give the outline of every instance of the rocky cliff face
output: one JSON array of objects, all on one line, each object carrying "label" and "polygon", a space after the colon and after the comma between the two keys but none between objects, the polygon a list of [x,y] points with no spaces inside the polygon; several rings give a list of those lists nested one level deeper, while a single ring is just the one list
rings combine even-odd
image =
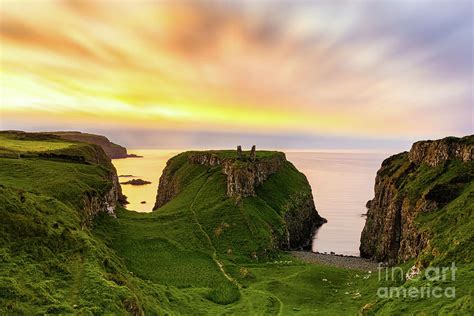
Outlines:
[{"label": "rocky cliff face", "polygon": [[290,250],[295,249],[309,248],[311,246],[314,232],[319,227],[328,221],[324,218],[322,218],[316,210],[312,194],[299,194],[292,197],[290,201],[287,205],[287,210],[284,217],[287,230],[285,239],[280,245],[280,249],[286,249]]},{"label": "rocky cliff face", "polygon": [[125,158],[129,156],[125,147],[118,145],[112,142],[105,136],[86,133],[78,132],[55,132],[49,133],[60,137],[61,138],[69,140],[84,142],[99,145],[105,152],[108,157],[112,159]]},{"label": "rocky cliff face", "polygon": [[159,182],[155,204],[153,210],[155,210],[161,207],[173,199],[174,197],[178,195],[182,188],[182,184],[179,182],[178,177],[175,176],[176,169],[172,168],[171,160],[168,160],[167,164],[162,173],[160,177]]},{"label": "rocky cliff face", "polygon": [[453,137],[449,137],[436,141],[422,141],[414,143],[409,153],[409,157],[410,161],[417,165],[424,163],[430,166],[435,167],[440,165],[448,160],[459,160],[466,162],[474,160],[474,148],[470,142],[468,137],[460,140],[460,139]]},{"label": "rocky cliff face", "polygon": [[118,205],[127,203],[126,198],[122,192],[117,173],[115,168],[100,146],[96,145],[91,145],[95,150],[94,161],[86,161],[89,163],[94,163],[103,166],[107,171],[106,175],[107,187],[103,192],[86,192],[83,198],[83,210],[85,214],[83,225],[89,226],[97,215],[100,213],[105,213],[112,217],[116,217],[115,210]]},{"label": "rocky cliff face", "polygon": [[[218,166],[222,166],[222,171],[227,177],[227,196],[233,198],[255,196],[256,194],[255,189],[272,174],[276,172],[287,161],[283,153],[279,153],[272,157],[262,160],[250,161],[231,158],[222,158],[212,152],[190,154],[188,159],[189,163],[203,165],[211,167]],[[154,209],[161,207],[177,195],[180,191],[181,185],[174,175],[174,171],[168,162],[160,178],[156,201]]]},{"label": "rocky cliff face", "polygon": [[228,197],[243,197],[256,196],[255,189],[267,179],[270,175],[275,173],[286,161],[285,155],[282,153],[275,154],[274,156],[261,160],[231,159],[233,158],[221,159],[217,155],[210,153],[203,154],[195,154],[190,157],[190,163],[212,166],[221,165],[223,173],[227,176],[227,193]]},{"label": "rocky cliff face", "polygon": [[83,225],[87,226],[91,225],[95,217],[100,213],[105,213],[112,217],[116,217],[115,211],[118,204],[125,202],[125,198],[122,193],[120,185],[116,173],[111,172],[107,177],[111,184],[110,188],[103,194],[99,194],[95,192],[86,192],[83,199],[83,209],[85,216],[83,221]]},{"label": "rocky cliff face", "polygon": [[[438,211],[457,197],[466,185],[470,183],[474,176],[473,160],[474,146],[474,135],[461,138],[451,137],[435,141],[422,141],[414,144],[409,153],[405,152],[386,159],[377,173],[375,184],[375,197],[367,203],[368,210],[366,223],[361,236],[360,252],[362,256],[393,264],[399,263],[417,257],[421,252],[430,247],[430,237],[429,233],[419,230],[416,220],[417,216],[422,213]],[[465,164],[463,170],[468,170],[468,173],[456,174],[455,164]]]}]

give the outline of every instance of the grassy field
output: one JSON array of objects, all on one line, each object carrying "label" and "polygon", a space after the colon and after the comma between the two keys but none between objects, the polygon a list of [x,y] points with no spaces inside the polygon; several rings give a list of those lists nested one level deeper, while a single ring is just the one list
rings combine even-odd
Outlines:
[{"label": "grassy field", "polygon": [[41,135],[42,134],[30,134],[10,132],[0,132],[0,150],[7,152],[23,153],[28,152],[43,152],[47,151],[58,150],[68,148],[74,145],[74,143]]},{"label": "grassy field", "polygon": [[[421,277],[408,281],[380,281],[377,271],[365,272],[299,262],[288,254],[275,249],[275,237],[281,234],[283,207],[295,193],[309,194],[304,177],[288,164],[258,189],[258,196],[237,201],[226,198],[225,179],[219,168],[187,164],[185,154],[175,160],[177,172],[186,186],[178,196],[154,213],[143,214],[119,208],[115,219],[104,214],[96,218],[93,227],[83,226],[82,197],[86,192],[100,194],[108,190],[111,184],[105,177],[111,165],[98,147],[77,143],[62,148],[50,147],[24,158],[0,158],[0,314],[74,314],[95,315],[110,314],[125,315],[186,314],[291,315],[355,315],[361,312],[368,314],[472,314],[472,309],[472,218],[473,183],[441,212],[423,215],[419,220],[420,225],[441,238],[433,238],[433,245],[441,251],[435,256],[425,258],[437,264],[447,264],[454,258],[460,267],[455,281],[434,281]],[[443,298],[417,299],[403,298],[377,299],[377,289],[382,286],[429,286],[434,284],[456,287],[456,299]],[[32,154],[28,142],[33,140],[13,138],[6,142],[0,139],[0,146],[11,149],[18,147]],[[49,139],[37,139],[33,149],[45,146]],[[45,156],[41,153],[60,150],[63,156]],[[460,164],[452,175],[467,172]],[[425,171],[419,181],[432,181]],[[400,266],[406,271],[413,265],[412,261]]]},{"label": "grassy field", "polygon": [[[181,309],[177,306],[173,306],[174,311],[217,314],[228,313],[259,315],[278,314],[305,314],[336,315],[341,312],[355,315],[367,299],[375,297],[374,287],[375,273],[373,274],[319,265],[305,264],[288,255],[283,254],[277,259],[271,261],[238,263],[222,260],[225,271],[221,270],[215,260],[213,244],[204,242],[206,238],[196,223],[183,214],[158,216],[121,210],[116,220],[104,217],[94,230],[96,234],[107,238],[119,256],[125,258],[125,265],[134,275],[153,283],[176,287],[188,295],[198,300],[192,310]],[[224,272],[230,276],[233,280],[228,280]]]}]

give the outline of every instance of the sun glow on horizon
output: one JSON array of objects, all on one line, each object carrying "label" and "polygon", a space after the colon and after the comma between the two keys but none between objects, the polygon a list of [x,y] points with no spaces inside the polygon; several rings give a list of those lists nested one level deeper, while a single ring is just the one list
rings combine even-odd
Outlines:
[{"label": "sun glow on horizon", "polygon": [[[408,135],[440,135],[469,133],[472,129],[472,77],[467,56],[456,56],[456,61],[447,57],[472,45],[472,21],[462,8],[452,8],[439,1],[435,7],[414,6],[404,3],[395,9],[390,1],[375,5],[360,3],[331,4],[325,1],[309,4],[249,3],[245,2],[219,3],[122,2],[80,1],[54,1],[26,2],[2,2],[0,25],[1,53],[0,75],[2,128],[10,128],[9,121],[31,123],[41,120],[43,126],[54,126],[59,122],[69,121],[84,125],[101,124],[148,129],[157,127],[172,129],[226,131],[318,133],[389,137],[402,137]],[[446,25],[444,34],[437,34],[437,25]],[[453,26],[452,21],[461,18],[461,22]]]}]

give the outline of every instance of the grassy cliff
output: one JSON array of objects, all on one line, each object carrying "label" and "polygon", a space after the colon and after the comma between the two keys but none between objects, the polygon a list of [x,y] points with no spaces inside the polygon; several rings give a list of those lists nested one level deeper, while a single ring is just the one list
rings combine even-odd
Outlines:
[{"label": "grassy cliff", "polygon": [[[378,260],[400,265],[407,273],[409,268],[420,273],[413,274],[413,279],[406,282],[397,282],[404,288],[415,287],[419,288],[438,286],[443,288],[452,287],[456,290],[456,298],[434,297],[417,300],[386,299],[378,302],[372,309],[383,313],[393,312],[401,309],[408,313],[423,312],[432,313],[443,312],[472,313],[474,308],[472,285],[474,280],[474,135],[461,138],[450,137],[434,141],[423,141],[415,143],[409,152],[400,153],[385,160],[377,174],[374,199],[368,202],[367,220],[361,238],[361,255]],[[453,263],[457,268],[454,278],[450,268],[447,277],[433,280],[426,276],[426,271],[451,267]]]},{"label": "grassy cliff", "polygon": [[120,260],[103,242],[92,234],[91,222],[99,217],[113,215],[121,197],[114,181],[115,170],[102,149],[95,145],[66,141],[50,135],[2,132],[0,136],[0,293],[0,314],[81,313],[85,314],[112,313],[140,310],[138,302],[140,293]]},{"label": "grassy cliff", "polygon": [[[282,225],[282,217],[270,206],[265,206],[265,187],[260,188],[259,195],[240,202],[226,197],[225,180],[220,172],[214,172],[204,165],[191,166],[196,177],[186,187],[181,196],[154,213],[141,214],[124,210],[117,206],[112,217],[106,210],[94,214],[94,219],[90,221],[87,200],[107,193],[114,184],[109,175],[114,169],[100,147],[43,135],[18,133],[1,133],[0,184],[0,314],[38,314],[53,313],[94,314],[174,314],[179,313],[222,314],[226,313],[269,314],[340,310],[339,303],[350,300],[345,291],[355,292],[355,284],[347,285],[348,280],[359,280],[355,272],[330,267],[307,265],[274,250],[271,255],[264,251],[272,242],[270,224]],[[295,176],[295,183],[305,183],[304,177],[288,165],[286,171]],[[358,303],[344,305],[343,310],[354,313],[360,308]],[[268,185],[279,186],[279,176],[269,180]],[[219,201],[214,208],[208,207],[216,202],[206,196],[215,196]],[[323,299],[328,292],[334,293],[327,299]]]},{"label": "grassy cliff", "polygon": [[162,214],[182,211],[182,200],[193,200],[193,205],[188,207],[190,212],[193,212],[207,234],[219,251],[220,255],[232,260],[242,257],[254,259],[271,257],[277,249],[300,248],[310,244],[313,231],[325,221],[316,211],[310,186],[305,176],[287,161],[283,153],[263,151],[256,152],[255,158],[250,160],[248,153],[242,153],[242,157],[236,158],[236,151],[206,151],[204,152],[185,152],[169,160],[161,178],[155,208],[159,207],[157,213]]},{"label": "grassy cliff", "polygon": [[[309,205],[300,202],[312,194],[305,178],[291,164],[276,158],[282,154],[271,152],[257,152],[255,161],[234,160],[235,151],[212,152],[221,162],[210,164],[197,152],[183,153],[170,160],[166,172],[173,187],[171,197],[154,212],[145,214],[125,210],[117,203],[111,213],[109,206],[113,199],[120,200],[114,180],[115,170],[100,147],[41,134],[0,133],[0,314],[33,314],[136,315],[177,314],[314,315],[420,313],[472,313],[472,242],[472,180],[457,193],[457,199],[437,211],[421,215],[417,220],[420,230],[432,232],[433,251],[419,255],[433,264],[446,263],[454,258],[459,265],[458,278],[450,283],[457,290],[455,299],[380,299],[376,294],[379,286],[396,285],[404,286],[434,284],[420,276],[411,281],[396,282],[378,281],[377,272],[351,270],[300,262],[282,250],[290,218],[297,218],[294,212]],[[435,181],[440,185],[473,169],[456,162],[446,169],[433,170],[422,167],[406,185],[414,188]],[[266,165],[268,173],[262,183],[255,177],[253,162],[274,164],[278,160],[278,168]],[[389,174],[401,167],[405,157],[394,157],[385,165]],[[401,265],[408,269],[417,261],[416,257]],[[247,179],[255,179],[254,193],[249,189]],[[240,183],[229,192],[228,180]],[[222,164],[227,158],[232,160],[225,170]]]},{"label": "grassy cliff", "polygon": [[128,153],[126,148],[112,142],[107,138],[105,136],[93,134],[74,131],[64,131],[60,132],[52,132],[47,134],[52,134],[58,136],[63,139],[68,140],[76,141],[95,144],[101,146],[104,151],[108,157],[112,159],[125,158],[129,157]]}]

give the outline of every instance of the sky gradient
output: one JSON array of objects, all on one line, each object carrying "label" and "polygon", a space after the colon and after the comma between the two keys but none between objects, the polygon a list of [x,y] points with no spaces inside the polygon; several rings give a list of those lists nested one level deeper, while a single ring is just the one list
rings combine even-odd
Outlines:
[{"label": "sky gradient", "polygon": [[137,148],[152,147],[169,148],[233,146],[235,142],[278,148],[352,148],[399,147],[419,139],[444,137],[450,135],[460,136],[473,133],[473,5],[471,1],[280,1],[246,2],[88,1],[0,1],[0,37],[1,129],[40,130],[78,130],[101,133],[120,143]]}]

